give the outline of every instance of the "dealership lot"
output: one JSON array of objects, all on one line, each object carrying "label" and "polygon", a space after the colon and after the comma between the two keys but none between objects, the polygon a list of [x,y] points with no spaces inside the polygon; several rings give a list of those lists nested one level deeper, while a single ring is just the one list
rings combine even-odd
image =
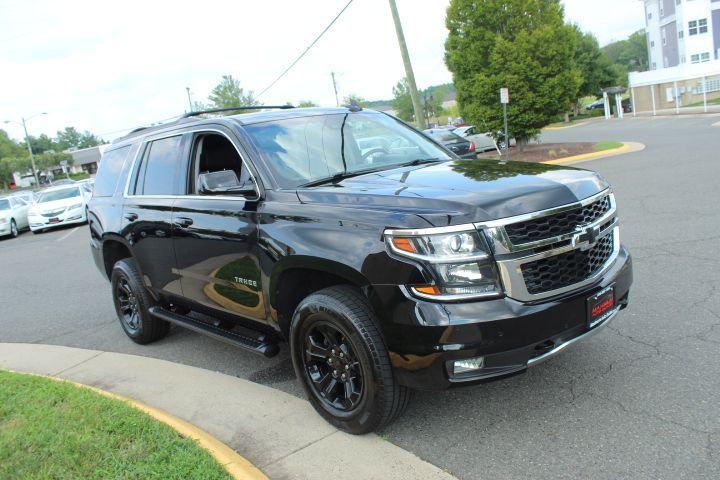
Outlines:
[{"label": "dealership lot", "polygon": [[[562,478],[717,478],[720,474],[720,373],[717,369],[717,353],[720,340],[720,261],[715,253],[720,242],[719,177],[720,128],[711,126],[718,116],[604,121],[544,134],[545,142],[622,140],[643,142],[647,147],[644,151],[582,164],[603,174],[615,187],[622,223],[621,236],[634,256],[635,279],[630,305],[604,332],[522,375],[499,382],[442,392],[418,392],[405,415],[383,432],[391,441],[462,478],[513,478],[535,476]],[[46,343],[151,356],[239,376],[299,395],[286,347],[275,359],[262,358],[178,328],[162,341],[145,347],[130,342],[117,324],[107,282],[95,268],[89,254],[87,225],[76,228],[64,228],[39,235],[24,233],[17,239],[0,241],[0,341]]]}]

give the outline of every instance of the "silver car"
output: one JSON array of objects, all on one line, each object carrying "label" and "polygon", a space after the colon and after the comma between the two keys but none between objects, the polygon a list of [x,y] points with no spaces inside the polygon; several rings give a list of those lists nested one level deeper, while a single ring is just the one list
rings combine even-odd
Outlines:
[{"label": "silver car", "polygon": [[463,126],[454,129],[452,132],[474,143],[477,151],[481,152],[491,150],[496,150],[497,148],[495,141],[491,136],[486,133],[479,133],[474,126]]},{"label": "silver car", "polygon": [[20,230],[29,228],[28,219],[28,204],[21,198],[17,196],[0,197],[0,236],[6,236],[17,237]]}]

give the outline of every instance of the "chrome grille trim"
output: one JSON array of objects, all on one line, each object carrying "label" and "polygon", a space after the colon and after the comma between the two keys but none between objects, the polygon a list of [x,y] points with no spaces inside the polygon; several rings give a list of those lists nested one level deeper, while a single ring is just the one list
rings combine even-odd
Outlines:
[{"label": "chrome grille trim", "polygon": [[[506,295],[520,301],[531,302],[566,293],[590,285],[603,275],[614,263],[620,251],[619,222],[616,216],[616,202],[610,188],[599,193],[575,203],[518,216],[475,224],[476,228],[484,232],[492,248]],[[580,282],[556,289],[532,294],[528,291],[521,267],[525,264],[569,252],[581,248],[585,249],[593,246],[600,239],[613,234],[613,250],[607,261],[593,274]],[[505,230],[506,225],[537,219],[584,207],[605,198],[609,197],[610,207],[608,211],[593,222],[579,226],[575,231],[551,237],[516,245],[511,242]],[[593,238],[581,236],[591,230],[595,233]]]}]

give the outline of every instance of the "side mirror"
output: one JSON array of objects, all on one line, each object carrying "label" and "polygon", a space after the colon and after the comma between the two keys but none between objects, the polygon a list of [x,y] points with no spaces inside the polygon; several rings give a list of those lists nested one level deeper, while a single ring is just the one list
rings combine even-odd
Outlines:
[{"label": "side mirror", "polygon": [[209,195],[215,195],[227,193],[244,196],[256,196],[257,192],[253,183],[249,182],[241,183],[238,179],[237,174],[231,170],[223,170],[221,171],[202,173],[198,176],[198,193]]}]

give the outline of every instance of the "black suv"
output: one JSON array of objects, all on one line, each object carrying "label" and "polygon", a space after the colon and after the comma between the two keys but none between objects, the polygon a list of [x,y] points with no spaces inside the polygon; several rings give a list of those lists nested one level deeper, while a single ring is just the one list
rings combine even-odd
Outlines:
[{"label": "black suv", "polygon": [[352,433],[368,432],[394,420],[406,407],[411,389],[436,389],[471,384],[522,372],[604,327],[627,304],[632,275],[630,256],[620,242],[615,200],[607,181],[593,172],[567,167],[488,160],[462,160],[441,145],[391,115],[353,108],[275,109],[218,118],[200,118],[192,114],[173,123],[137,130],[111,144],[102,158],[89,211],[92,250],[97,267],[109,278],[121,327],[133,341],[144,344],[163,338],[173,323],[269,357],[278,353],[280,341],[287,341],[297,376],[316,410],[333,425]]}]

